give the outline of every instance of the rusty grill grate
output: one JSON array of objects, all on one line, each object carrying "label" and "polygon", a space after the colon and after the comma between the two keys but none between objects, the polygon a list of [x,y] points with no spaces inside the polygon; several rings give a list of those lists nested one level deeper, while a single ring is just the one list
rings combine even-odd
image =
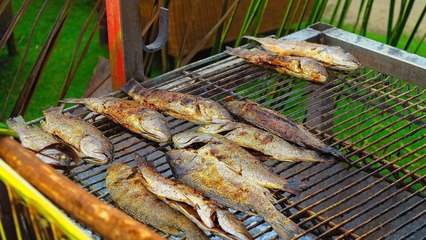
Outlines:
[{"label": "rusty grill grate", "polygon": [[[416,79],[424,73],[416,70],[418,63],[409,63],[398,49],[394,54],[387,54],[385,50],[375,51],[365,48],[376,43],[337,29],[318,25],[288,36],[302,40],[321,41],[328,44],[341,45],[353,53],[367,67],[348,73],[330,71],[330,81],[323,85],[317,85],[255,66],[240,59],[223,54],[216,55],[144,82],[145,86],[189,93],[214,99],[220,101],[227,97],[238,99],[250,99],[279,111],[302,123],[326,142],[346,154],[348,162],[339,161],[331,163],[286,163],[269,160],[265,162],[274,172],[287,179],[300,180],[306,187],[299,197],[278,191],[274,193],[279,202],[276,207],[305,230],[304,235],[316,236],[320,239],[420,239],[426,236],[426,206],[425,201],[426,169],[425,89],[416,82],[408,83],[412,79]],[[171,143],[159,144],[148,141],[130,132],[99,115],[90,113],[82,106],[67,109],[77,112],[104,132],[115,144],[115,162],[123,162],[135,167],[134,152],[139,153],[151,161],[164,176],[173,177],[164,153],[173,148]],[[105,188],[106,166],[83,165],[73,170],[69,177],[102,200],[113,204]],[[277,238],[272,229],[261,218],[236,213],[254,237],[260,239]],[[173,134],[197,127],[188,122],[167,117]],[[387,60],[401,69],[394,68],[394,75],[386,68]],[[373,58],[379,51],[383,52],[382,59]],[[124,93],[118,92],[110,95],[126,97]],[[389,60],[393,55],[402,58]],[[344,40],[338,39],[344,35]]]}]

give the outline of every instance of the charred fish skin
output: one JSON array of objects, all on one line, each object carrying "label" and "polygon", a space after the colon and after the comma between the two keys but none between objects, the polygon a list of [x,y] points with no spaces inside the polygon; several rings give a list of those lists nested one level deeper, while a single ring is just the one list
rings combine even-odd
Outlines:
[{"label": "charred fish skin", "polygon": [[52,134],[57,136],[74,147],[79,152],[84,155],[83,160],[88,163],[92,163],[96,165],[103,165],[112,162],[114,157],[114,146],[112,143],[102,132],[92,125],[82,120],[63,114],[62,113],[63,106],[53,107],[42,112],[45,116],[45,120],[40,122],[43,129]]},{"label": "charred fish skin", "polygon": [[143,105],[153,109],[158,110],[175,118],[189,121],[195,124],[203,124],[228,122],[233,120],[232,115],[222,106],[218,103],[210,99],[198,96],[183,93],[161,90],[149,89],[142,86],[135,80],[131,80],[121,87],[121,90],[138,102]]},{"label": "charred fish skin", "polygon": [[276,160],[280,161],[299,162],[297,161],[314,162],[327,162],[330,160],[321,157],[318,153],[312,150],[296,146],[271,133],[247,124],[236,122],[224,124],[215,124],[205,125],[199,128],[197,131],[207,133],[224,133],[225,138],[241,146],[247,148],[260,152],[267,156],[269,156]]},{"label": "charred fish skin", "polygon": [[75,98],[62,100],[61,102],[83,104],[90,110],[103,115],[107,118],[123,126],[131,131],[141,135],[150,140],[157,142],[168,142],[171,138],[170,130],[167,122],[163,115],[155,110],[146,107],[133,100],[128,100],[111,97],[97,97],[95,98],[85,98],[77,99]]},{"label": "charred fish skin", "polygon": [[337,46],[330,46],[322,44],[314,43],[303,41],[286,40],[273,38],[260,38],[249,36],[244,37],[258,42],[266,49],[272,52],[276,53],[280,55],[286,55],[306,57],[313,59],[321,63],[325,66],[333,69],[346,71],[355,70],[359,69],[361,66],[360,62],[351,54],[346,52],[341,48]]},{"label": "charred fish skin", "polygon": [[146,189],[142,183],[142,175],[135,169],[123,164],[115,164],[107,169],[106,187],[114,202],[130,215],[136,219],[142,222],[152,226],[166,233],[174,235],[178,235],[183,231],[187,239],[208,239],[206,235],[192,222],[180,213],[170,207]]},{"label": "charred fish skin", "polygon": [[307,80],[318,83],[325,83],[328,78],[328,74],[325,68],[320,64],[316,61],[311,59],[302,57],[286,56],[281,56],[277,54],[265,51],[258,49],[254,49],[250,50],[239,47],[240,48],[229,48],[224,52],[231,55],[239,57],[246,60],[251,63],[271,69],[275,70],[280,73],[287,74]]},{"label": "charred fish skin", "polygon": [[6,120],[6,124],[17,133],[21,142],[22,146],[28,148],[37,152],[41,151],[42,154],[35,153],[40,159],[49,164],[57,164],[65,166],[69,166],[70,160],[68,156],[64,153],[55,149],[50,149],[42,150],[51,145],[59,143],[59,142],[54,136],[38,127],[33,125],[28,125],[25,121],[22,116],[18,116],[13,118]]},{"label": "charred fish skin", "polygon": [[281,239],[291,239],[303,232],[297,225],[278,211],[272,203],[267,190],[262,188],[237,174],[222,164],[218,164],[200,156],[195,153],[185,149],[176,149],[167,152],[167,159],[172,167],[176,178],[210,198],[224,205],[234,209],[250,213],[252,210],[270,224]]},{"label": "charred fish skin", "polygon": [[[225,165],[236,173],[248,179],[254,183],[267,188],[280,190],[289,192],[296,195],[299,193],[300,188],[295,184],[284,179],[267,169],[261,162],[248,152],[237,144],[218,134],[194,132],[184,132],[173,135],[173,141],[176,147],[183,148],[195,143],[205,143],[205,145],[196,150],[198,154],[207,157],[212,157],[225,164]],[[209,126],[208,124],[200,128]]]},{"label": "charred fish skin", "polygon": [[327,145],[307,130],[304,126],[290,118],[274,110],[262,106],[252,101],[229,101],[224,106],[234,115],[257,127],[265,130],[301,147],[309,148],[324,153],[333,155],[340,158],[345,159],[345,156],[339,150]]}]

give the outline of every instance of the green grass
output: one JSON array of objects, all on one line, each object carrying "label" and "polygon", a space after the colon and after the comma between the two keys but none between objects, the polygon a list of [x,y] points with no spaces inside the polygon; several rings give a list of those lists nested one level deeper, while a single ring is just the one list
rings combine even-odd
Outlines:
[{"label": "green grass", "polygon": [[[41,116],[43,110],[56,105],[61,90],[65,80],[71,63],[71,59],[81,30],[84,24],[93,8],[93,1],[89,0],[74,1],[69,15],[55,49],[53,52],[45,69],[29,106],[25,119],[30,120]],[[19,53],[19,56],[9,57],[6,48],[0,53],[0,66],[2,66],[0,73],[0,91],[3,93],[0,98],[2,109],[6,101],[7,94],[4,94],[10,90],[14,78],[23,57],[30,33],[39,10],[43,1],[32,1],[29,7],[16,27],[14,33],[15,39]],[[29,74],[36,59],[62,6],[62,5],[55,2],[49,2],[34,31],[34,35],[30,43],[30,48],[26,62],[13,90],[11,99],[7,105],[6,117],[7,119],[18,97],[20,91]],[[66,96],[69,97],[80,97],[86,88],[98,60],[99,56],[108,57],[108,47],[99,45],[99,36],[97,32],[80,67],[78,70]],[[23,1],[15,0],[13,6],[15,12],[19,9]],[[88,31],[84,36],[82,45],[80,47],[80,52],[88,38],[90,33]],[[96,19],[92,20],[88,30],[93,28]]]},{"label": "green grass", "polygon": [[[36,118],[42,116],[42,110],[49,108],[57,103],[58,97],[64,82],[71,63],[71,59],[81,28],[92,10],[94,2],[90,0],[82,0],[78,1],[74,1],[70,13],[55,49],[46,67],[39,84],[32,99],[25,117],[27,120]],[[15,38],[20,54],[14,57],[8,57],[6,47],[0,54],[0,90],[3,94],[0,97],[0,102],[2,109],[6,102],[7,93],[11,87],[19,65],[22,59],[31,29],[43,1],[32,1],[26,12],[14,31]],[[55,2],[49,2],[34,32],[34,36],[31,41],[27,60],[13,90],[11,100],[7,103],[6,114],[7,119],[17,99],[21,89],[28,76],[55,19],[59,12],[62,5]],[[80,97],[83,93],[91,77],[99,56],[108,57],[108,50],[107,46],[100,46],[98,32],[90,45],[89,49],[68,91],[66,97]],[[367,37],[382,42],[386,42],[386,36],[372,33],[367,33]],[[13,7],[16,12],[20,7],[24,0],[13,0]],[[398,47],[402,48],[407,40],[409,36],[403,36]],[[413,40],[412,47],[407,50],[412,53],[414,46],[418,46],[419,40]],[[426,56],[426,48],[420,48],[418,54],[421,56]],[[87,40],[89,33],[86,33],[83,39],[83,44]],[[94,19],[88,29],[91,30],[96,19]],[[352,30],[347,26],[341,27],[346,30]]]}]

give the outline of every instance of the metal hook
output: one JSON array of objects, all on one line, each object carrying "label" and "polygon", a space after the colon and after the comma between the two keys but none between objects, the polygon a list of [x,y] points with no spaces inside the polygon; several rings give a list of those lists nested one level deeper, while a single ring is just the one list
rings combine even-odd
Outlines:
[{"label": "metal hook", "polygon": [[161,7],[160,6],[159,21],[159,28],[157,36],[154,42],[148,45],[145,45],[142,40],[142,46],[145,52],[154,52],[160,50],[166,42],[168,37],[168,9]]}]

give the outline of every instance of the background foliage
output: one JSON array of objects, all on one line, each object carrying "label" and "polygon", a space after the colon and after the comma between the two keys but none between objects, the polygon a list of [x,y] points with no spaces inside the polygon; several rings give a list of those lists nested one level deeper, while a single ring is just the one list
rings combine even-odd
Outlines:
[{"label": "background foliage", "polygon": [[[18,13],[22,6],[29,5],[13,31],[18,48],[19,56],[8,56],[5,46],[0,53],[0,90],[4,93],[0,97],[1,107],[1,122],[8,118],[25,84],[34,74],[33,70],[49,36],[49,32],[56,28],[61,27],[55,42],[47,47],[52,51],[46,58],[44,64],[37,73],[36,78],[29,93],[33,97],[25,104],[24,108],[29,110],[20,112],[27,119],[33,119],[42,115],[41,111],[55,105],[60,98],[67,97],[80,97],[86,88],[98,60],[99,56],[108,57],[108,49],[106,45],[99,44],[98,23],[99,11],[96,7],[95,1],[89,0],[38,1],[20,0],[13,0],[13,10]],[[424,5],[418,17],[411,14],[414,6],[415,0],[395,1],[386,1],[390,6],[387,19],[383,19],[383,26],[386,30],[385,34],[379,34],[369,31],[372,9],[375,4],[387,4],[382,1],[364,0],[359,1],[343,0],[332,1],[322,0],[314,0],[296,1],[290,0],[285,9],[276,9],[282,12],[281,24],[274,34],[278,36],[282,36],[306,27],[315,22],[322,21],[343,29],[377,40],[426,57],[426,48],[422,47],[426,33],[421,31],[426,8]],[[230,27],[235,21],[235,13],[244,0],[222,0],[224,12],[218,22],[190,53],[172,60],[164,54],[157,53],[147,57],[148,61],[145,67],[147,74],[151,77],[206,56],[222,51],[225,45],[232,45],[237,46],[244,43],[243,35],[257,35],[268,1],[257,0],[245,1],[250,3],[237,38],[233,43],[225,42]],[[348,11],[354,11],[358,12],[355,22],[346,22]],[[159,6],[168,6],[171,1],[153,1],[155,10]],[[407,22],[409,18],[415,18],[415,26],[407,30]],[[209,52],[202,51],[204,45],[213,41],[213,46]],[[200,0],[192,2],[202,9],[204,1]],[[183,37],[190,37],[192,33],[188,31]],[[62,18],[58,17],[61,11],[65,12]],[[332,13],[325,16],[326,8]],[[149,30],[146,35],[150,34]]]}]

